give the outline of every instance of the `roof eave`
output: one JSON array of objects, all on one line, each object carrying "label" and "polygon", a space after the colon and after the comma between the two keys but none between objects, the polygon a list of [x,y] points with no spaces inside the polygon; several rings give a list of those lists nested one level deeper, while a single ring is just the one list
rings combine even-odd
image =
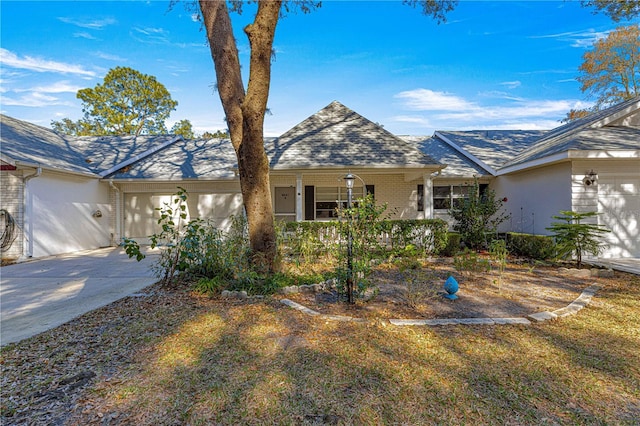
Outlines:
[{"label": "roof eave", "polygon": [[574,159],[640,159],[640,149],[638,150],[569,150],[569,158]]},{"label": "roof eave", "polygon": [[568,150],[560,153],[528,161],[521,163],[508,166],[501,168],[497,171],[497,176],[503,175],[528,169],[547,165],[564,161],[568,161],[570,159]]},{"label": "roof eave", "polygon": [[94,173],[90,172],[86,172],[76,171],[65,169],[48,166],[40,163],[33,163],[21,161],[14,161],[13,165],[17,167],[33,168],[34,169],[40,168],[40,169],[58,173],[62,173],[91,178],[100,178],[100,176]]}]

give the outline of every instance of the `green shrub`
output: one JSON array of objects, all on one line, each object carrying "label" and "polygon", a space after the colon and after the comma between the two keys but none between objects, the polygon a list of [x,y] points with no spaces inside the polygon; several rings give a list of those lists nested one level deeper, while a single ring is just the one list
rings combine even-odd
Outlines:
[{"label": "green shrub", "polygon": [[457,271],[461,272],[465,272],[468,274],[472,272],[488,272],[490,269],[490,264],[489,260],[480,258],[477,251],[466,248],[465,247],[464,251],[458,253],[454,258],[454,266]]},{"label": "green shrub", "polygon": [[200,293],[207,294],[211,295],[219,293],[226,288],[227,284],[226,280],[219,276],[209,278],[202,278],[198,280],[194,286],[194,290]]},{"label": "green shrub", "polygon": [[439,254],[449,257],[455,256],[461,249],[461,234],[453,232],[448,232],[446,235],[446,245],[440,250],[438,254]]},{"label": "green shrub", "polygon": [[481,193],[477,179],[476,179],[473,186],[469,188],[468,195],[459,206],[453,206],[448,212],[455,221],[453,229],[461,234],[462,239],[466,246],[476,250],[483,248],[487,248],[490,241],[496,235],[498,226],[503,222],[509,218],[502,210],[503,200],[496,200],[495,195],[495,191],[487,189]]},{"label": "green shrub", "polygon": [[536,235],[517,233],[507,233],[507,249],[514,255],[536,260],[545,260],[554,257],[555,253],[555,244],[552,237],[548,236]]},{"label": "green shrub", "polygon": [[577,267],[580,268],[582,263],[582,258],[584,254],[590,254],[596,256],[602,252],[606,246],[601,240],[602,235],[611,231],[596,223],[583,223],[584,218],[588,220],[597,216],[599,212],[586,212],[582,213],[570,211],[560,211],[560,216],[552,216],[560,222],[553,222],[550,227],[545,229],[551,230],[556,241],[557,258],[564,259],[570,257],[575,258]]}]

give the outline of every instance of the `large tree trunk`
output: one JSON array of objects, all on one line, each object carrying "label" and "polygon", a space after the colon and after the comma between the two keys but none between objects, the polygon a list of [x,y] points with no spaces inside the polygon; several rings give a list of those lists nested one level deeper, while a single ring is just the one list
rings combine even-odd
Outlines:
[{"label": "large tree trunk", "polygon": [[237,46],[234,38],[228,9],[225,1],[200,0],[200,5],[217,77],[217,87],[226,117],[232,142],[237,156],[241,187],[249,228],[250,243],[254,258],[258,265],[266,271],[273,271],[276,252],[275,230],[269,178],[269,164],[264,148],[263,122],[269,93],[272,49],[276,26],[282,1],[264,1],[258,3],[258,10],[254,22],[245,28],[251,47],[250,72],[248,87],[245,93],[241,75]]}]

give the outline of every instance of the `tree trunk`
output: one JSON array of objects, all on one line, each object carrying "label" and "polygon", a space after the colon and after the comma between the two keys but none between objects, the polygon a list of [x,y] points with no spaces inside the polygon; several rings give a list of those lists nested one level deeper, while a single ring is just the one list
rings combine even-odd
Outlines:
[{"label": "tree trunk", "polygon": [[237,46],[234,38],[228,9],[225,1],[214,1],[200,0],[200,5],[217,77],[217,87],[226,117],[232,144],[237,156],[241,188],[249,229],[250,242],[254,260],[259,268],[266,272],[273,272],[276,253],[276,242],[269,176],[269,164],[264,148],[263,126],[269,91],[273,40],[282,1],[260,1],[254,22],[245,28],[251,47],[250,72],[246,95],[242,81]]}]

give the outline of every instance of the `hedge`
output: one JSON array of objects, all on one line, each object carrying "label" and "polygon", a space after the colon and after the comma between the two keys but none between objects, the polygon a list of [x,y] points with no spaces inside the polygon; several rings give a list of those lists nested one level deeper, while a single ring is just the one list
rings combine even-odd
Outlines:
[{"label": "hedge", "polygon": [[507,233],[507,248],[511,254],[538,260],[546,260],[555,256],[555,243],[552,237],[548,236],[517,233],[510,232],[512,233]]},{"label": "hedge", "polygon": [[[381,233],[378,237],[381,247],[390,250],[402,250],[408,246],[412,245],[423,250],[428,253],[438,253],[447,247],[447,233],[448,225],[444,220],[438,219],[394,220],[385,219],[380,222]],[[310,222],[289,222],[285,224],[284,230],[289,240],[303,238],[312,240],[317,244],[331,245],[339,243],[339,226],[345,226],[345,222],[329,221],[331,222],[308,221]],[[289,244],[295,247],[296,244]]]}]

